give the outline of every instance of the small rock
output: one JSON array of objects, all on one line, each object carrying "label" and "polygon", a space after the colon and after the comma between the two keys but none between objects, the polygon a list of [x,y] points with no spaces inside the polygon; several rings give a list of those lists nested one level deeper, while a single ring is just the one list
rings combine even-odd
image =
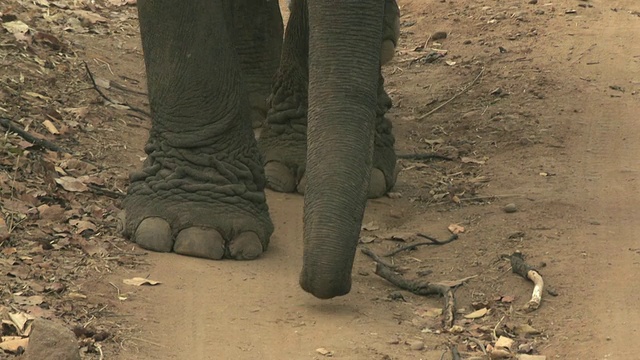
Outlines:
[{"label": "small rock", "polygon": [[517,206],[513,203],[508,203],[510,204],[505,205],[503,209],[505,213],[514,213],[518,211],[518,210]]},{"label": "small rock", "polygon": [[423,341],[417,340],[410,340],[406,342],[410,347],[411,350],[417,350],[415,351],[423,350],[425,346]]},{"label": "small rock", "polygon": [[71,330],[50,320],[40,319],[36,319],[33,323],[28,345],[24,355],[24,360],[79,360],[81,359],[76,338]]},{"label": "small rock", "polygon": [[529,0],[528,3],[531,4],[537,4],[538,2],[538,0]]},{"label": "small rock", "polygon": [[321,355],[328,357],[332,357],[333,355],[333,353],[329,350],[325,348],[320,348],[316,349],[316,352]]},{"label": "small rock", "polygon": [[431,37],[434,41],[445,39],[447,38],[447,33],[443,31],[438,31],[434,33],[433,33]]}]

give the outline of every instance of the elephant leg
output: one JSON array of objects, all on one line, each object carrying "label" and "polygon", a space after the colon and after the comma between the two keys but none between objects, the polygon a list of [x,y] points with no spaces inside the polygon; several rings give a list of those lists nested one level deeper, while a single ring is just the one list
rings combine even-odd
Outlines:
[{"label": "elephant leg", "polygon": [[214,259],[224,258],[251,259],[260,255],[266,248],[273,229],[264,195],[265,180],[260,156],[251,127],[249,100],[229,31],[232,27],[229,21],[229,7],[220,0],[190,2],[138,0],[138,8],[152,119],[152,124],[145,150],[147,157],[141,170],[131,174],[128,193],[123,203],[126,212],[125,235],[146,249]]},{"label": "elephant leg", "polygon": [[[266,123],[260,138],[260,147],[265,159],[265,171],[267,178],[267,186],[279,192],[305,192],[306,182],[305,172],[307,143],[308,77],[308,22],[305,0],[293,0],[290,7],[291,11],[284,42],[280,67],[277,73]],[[385,115],[391,106],[391,101],[384,89],[384,81],[380,73],[377,107],[376,106],[376,130],[373,167],[368,196],[374,198],[384,196],[394,185],[396,180],[394,142],[391,123]],[[395,0],[386,0],[385,5],[383,40],[380,47],[380,57],[382,65],[392,59],[399,34],[399,12]]]},{"label": "elephant leg", "polygon": [[280,66],[276,74],[265,124],[260,135],[259,145],[264,157],[267,186],[276,191],[283,192],[295,192],[299,181],[304,172],[306,157],[307,105],[308,70],[307,60],[308,54],[308,16],[306,6],[306,0],[294,0],[289,3],[290,15],[286,29],[280,62]]},{"label": "elephant leg", "polygon": [[254,128],[262,126],[264,122],[268,108],[267,99],[271,93],[273,79],[279,67],[283,38],[283,22],[278,1],[250,0],[226,0],[230,15],[230,32],[239,63],[249,96],[249,101],[251,108],[251,120]]}]

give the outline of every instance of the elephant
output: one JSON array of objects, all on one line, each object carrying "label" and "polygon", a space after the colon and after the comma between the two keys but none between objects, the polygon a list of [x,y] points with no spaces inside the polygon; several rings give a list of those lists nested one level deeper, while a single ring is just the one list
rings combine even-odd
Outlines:
[{"label": "elephant", "polygon": [[[144,151],[148,154],[141,169],[131,173],[127,194],[123,201],[125,215],[124,236],[146,249],[211,259],[255,259],[266,251],[273,228],[266,201],[265,187],[278,191],[304,193],[303,264],[299,282],[302,289],[322,300],[348,294],[351,288],[351,273],[367,197],[380,197],[394,187],[396,158],[390,120],[385,116],[392,103],[384,88],[381,65],[390,60],[399,36],[399,10],[394,0],[343,1],[335,0],[292,0],[286,33],[277,0],[214,0],[172,1],[138,0],[137,4],[152,121]],[[259,139],[254,135],[253,125],[263,124]]]}]

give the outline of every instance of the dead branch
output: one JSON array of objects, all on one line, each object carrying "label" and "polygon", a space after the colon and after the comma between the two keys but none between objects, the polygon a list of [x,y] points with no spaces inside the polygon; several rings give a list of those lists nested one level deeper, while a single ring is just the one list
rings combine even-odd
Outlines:
[{"label": "dead branch", "polygon": [[417,118],[418,121],[422,121],[422,120],[436,112],[448,104],[459,96],[463,94],[469,90],[478,80],[484,72],[484,68],[482,68],[478,74],[474,79],[473,81],[468,84],[461,90],[448,100],[438,106],[425,114],[424,114]]},{"label": "dead branch", "polygon": [[47,140],[38,138],[28,132],[24,130],[19,126],[15,124],[9,119],[4,118],[0,118],[0,124],[9,131],[14,133],[21,137],[25,140],[33,144],[52,151],[59,152],[71,153],[70,151],[62,148]]},{"label": "dead branch", "polygon": [[513,272],[534,283],[534,287],[531,299],[524,307],[524,311],[533,311],[538,309],[541,303],[541,299],[544,287],[544,282],[539,272],[529,265],[525,263],[522,253],[516,252],[509,256],[511,262],[512,272]]},{"label": "dead branch", "polygon": [[360,248],[362,253],[368,256],[378,264],[381,264],[391,269],[396,269],[397,267],[396,265],[388,263],[378,255],[376,254],[370,249],[366,247]]},{"label": "dead branch", "polygon": [[403,251],[414,250],[419,246],[434,245],[444,245],[449,243],[459,238],[458,234],[452,234],[448,240],[442,241],[421,233],[416,233],[417,236],[425,238],[429,240],[428,242],[421,242],[407,245],[394,250],[382,256],[390,257],[395,255]]},{"label": "dead branch", "polygon": [[100,89],[96,83],[95,79],[87,63],[84,61],[85,68],[93,86],[93,89],[106,101],[112,104],[126,107],[131,110],[145,115],[151,118],[151,114],[144,110],[131,105],[127,103],[119,103],[111,99],[104,94]]},{"label": "dead branch", "polygon": [[443,316],[444,314],[443,324],[444,328],[448,329],[452,327],[454,321],[455,309],[455,300],[453,290],[454,288],[446,285],[406,279],[381,263],[377,262],[376,267],[375,274],[383,278],[399,288],[410,292],[414,294],[423,296],[432,295],[442,295],[444,300]]}]

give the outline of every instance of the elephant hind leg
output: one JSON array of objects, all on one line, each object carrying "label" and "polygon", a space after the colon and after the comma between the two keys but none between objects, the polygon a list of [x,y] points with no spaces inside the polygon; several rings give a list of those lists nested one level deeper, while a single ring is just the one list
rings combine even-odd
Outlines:
[{"label": "elephant hind leg", "polygon": [[[291,13],[284,40],[282,57],[271,97],[271,108],[267,115],[267,120],[259,141],[260,147],[265,159],[265,171],[268,187],[279,192],[296,192],[304,194],[306,185],[305,175],[307,146],[308,74],[308,27],[305,0],[293,0],[290,4]],[[376,134],[374,142],[373,165],[369,189],[369,198],[377,198],[383,196],[394,186],[397,173],[395,168],[396,160],[394,149],[394,138],[391,131],[391,123],[385,115],[391,106],[391,100],[384,89],[384,81],[380,73],[376,117]],[[380,55],[382,64],[390,60],[394,54],[399,35],[399,11],[395,0],[385,0],[385,8]]]}]

